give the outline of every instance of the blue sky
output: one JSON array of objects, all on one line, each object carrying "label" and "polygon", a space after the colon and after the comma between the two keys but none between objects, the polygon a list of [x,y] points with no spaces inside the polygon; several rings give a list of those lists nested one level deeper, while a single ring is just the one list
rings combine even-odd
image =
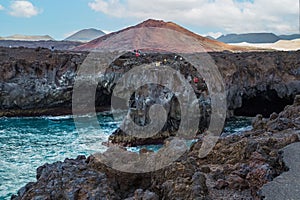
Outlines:
[{"label": "blue sky", "polygon": [[298,19],[299,15],[299,0],[272,0],[187,0],[183,1],[175,0],[109,0],[0,0],[0,36],[7,36],[15,34],[36,35],[44,35],[48,34],[56,39],[63,39],[69,34],[84,28],[95,28],[107,31],[115,31],[131,25],[134,25],[149,18],[160,19],[177,23],[199,34],[217,36],[221,34],[251,32],[273,32],[279,34],[285,34],[298,33],[299,29]]}]

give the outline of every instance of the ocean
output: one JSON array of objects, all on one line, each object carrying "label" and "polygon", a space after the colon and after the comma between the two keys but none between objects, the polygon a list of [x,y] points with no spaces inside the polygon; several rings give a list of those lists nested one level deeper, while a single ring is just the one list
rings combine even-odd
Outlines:
[{"label": "ocean", "polygon": [[[0,118],[0,199],[10,199],[11,194],[16,194],[19,189],[29,182],[36,182],[36,168],[46,163],[52,163],[58,161],[62,161],[66,158],[75,158],[79,155],[89,155],[96,152],[103,152],[107,148],[101,143],[107,140],[109,136],[121,123],[121,119],[114,119],[113,115],[109,112],[98,113],[98,120],[101,128],[100,130],[88,125],[83,128],[85,129],[77,132],[72,116],[50,117],[44,117]],[[251,129],[251,118],[239,117],[227,121],[224,131],[222,135],[239,134],[244,131]],[[157,150],[160,146],[153,145],[145,147],[152,150]],[[141,148],[128,148],[128,150],[137,151]]]}]

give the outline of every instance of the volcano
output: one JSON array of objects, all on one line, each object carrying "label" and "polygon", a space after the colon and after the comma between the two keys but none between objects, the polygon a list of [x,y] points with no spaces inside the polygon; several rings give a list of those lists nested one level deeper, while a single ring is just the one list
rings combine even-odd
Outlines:
[{"label": "volcano", "polygon": [[75,48],[74,50],[81,51],[103,51],[110,50],[108,51],[136,49],[150,51],[169,51],[181,53],[223,51],[227,50],[232,51],[248,50],[244,47],[239,47],[233,46],[198,35],[172,22],[165,22],[161,20],[157,20],[149,19],[137,25],[126,28],[122,30],[105,35]]},{"label": "volcano", "polygon": [[106,34],[103,31],[92,28],[88,29],[84,29],[77,32],[66,38],[65,41],[71,41],[88,42],[92,40],[100,37]]}]

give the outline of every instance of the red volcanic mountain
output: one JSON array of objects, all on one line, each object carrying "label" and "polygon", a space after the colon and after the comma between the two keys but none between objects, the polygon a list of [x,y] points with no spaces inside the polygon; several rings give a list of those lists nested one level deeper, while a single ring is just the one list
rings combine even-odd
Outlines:
[{"label": "red volcanic mountain", "polygon": [[101,51],[130,50],[137,49],[155,51],[168,51],[185,53],[209,51],[221,51],[228,50],[232,51],[239,50],[245,50],[245,48],[232,46],[227,44],[198,35],[172,22],[166,22],[159,20],[154,20],[150,19],[135,26],[129,27],[125,29],[105,35],[75,48],[74,50],[83,51]]}]

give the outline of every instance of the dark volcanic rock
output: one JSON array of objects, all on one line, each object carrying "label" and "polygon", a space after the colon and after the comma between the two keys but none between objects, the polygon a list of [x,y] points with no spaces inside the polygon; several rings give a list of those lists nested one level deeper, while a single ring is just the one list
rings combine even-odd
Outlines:
[{"label": "dark volcanic rock", "polygon": [[[82,64],[88,53],[83,53],[51,51],[43,48],[34,49],[18,48],[0,48],[0,116],[30,116],[53,115],[58,115],[71,114],[72,102],[72,97],[73,87],[78,68]],[[102,107],[108,105],[109,94],[105,94],[105,90],[100,85],[97,92],[98,97],[96,107]]]},{"label": "dark volcanic rock", "polygon": [[[36,49],[17,48],[0,48],[0,115],[12,116],[25,115],[30,115],[65,114],[62,109],[70,106],[72,89],[77,69],[86,57],[87,53],[61,52],[48,50],[40,48]],[[251,115],[262,114],[266,117],[275,112],[279,113],[283,109],[285,105],[292,103],[294,96],[300,92],[300,73],[299,69],[300,57],[300,51],[295,52],[266,52],[222,53],[210,53],[224,78],[227,90],[227,103],[229,114]],[[97,106],[110,105],[110,97],[114,84],[123,73],[134,67],[146,62],[147,58],[143,60],[141,57],[136,59],[132,58],[120,57],[110,67],[110,71],[107,75],[108,81],[106,84],[107,88],[100,85],[97,89],[98,94],[96,100]],[[192,67],[184,61],[175,63],[174,68],[180,70],[185,76],[195,72],[189,71]],[[164,61],[164,55],[158,54],[149,58],[148,62],[160,61]],[[33,107],[32,114],[27,110]],[[40,113],[36,110],[40,108]],[[187,68],[185,72],[183,68]],[[202,87],[200,83],[198,87]]]},{"label": "dark volcanic rock", "polygon": [[[243,135],[220,138],[211,152],[204,158],[198,158],[199,150],[202,144],[201,140],[194,144],[189,152],[185,154],[179,159],[166,168],[146,174],[131,174],[117,171],[106,166],[97,159],[97,155],[92,155],[87,159],[80,157],[74,160],[67,159],[63,162],[59,162],[52,164],[47,164],[37,169],[37,182],[28,184],[17,193],[12,199],[112,199],[188,199],[192,200],[197,199],[259,199],[258,191],[264,184],[272,180],[287,169],[283,161],[281,149],[290,144],[299,141],[299,135],[300,131],[299,127],[288,128],[284,130],[276,130],[268,131],[270,119],[266,119],[266,126],[262,128],[258,128],[252,131],[245,132]],[[297,97],[294,105],[286,107],[286,109],[277,116],[293,122],[299,122],[299,110],[300,106],[298,102],[299,97]]]},{"label": "dark volcanic rock", "polygon": [[85,156],[78,156],[78,159],[67,159],[63,162],[58,162],[51,164],[46,164],[42,166],[37,169],[37,183],[31,183],[27,184],[24,188],[20,189],[17,196],[13,196],[12,199],[18,200],[19,199],[84,199],[120,199],[116,193],[109,184],[107,177],[104,173],[97,171],[87,167],[86,160]]},{"label": "dark volcanic rock", "polygon": [[300,129],[300,115],[299,117],[300,109],[299,111],[300,107],[299,108],[300,102],[300,95],[296,95],[293,106],[289,105],[285,107],[284,111],[279,114],[272,114],[269,119],[269,120],[264,119],[261,115],[257,115],[253,122],[253,125],[254,129],[263,129],[267,131],[272,132],[281,131],[289,129]]},{"label": "dark volcanic rock", "polygon": [[[73,87],[78,68],[86,57],[87,53],[66,52],[52,51],[41,48],[35,49],[17,48],[0,48],[0,116],[22,116],[71,114]],[[279,113],[287,104],[292,103],[294,96],[300,93],[300,77],[299,66],[300,60],[299,51],[295,52],[255,52],[233,53],[226,52],[209,54],[215,62],[223,76],[227,91],[227,98],[228,116],[234,114],[251,116],[260,113],[265,117],[274,112]],[[193,88],[199,101],[199,107],[201,116],[199,124],[199,132],[203,132],[209,123],[210,113],[210,100],[205,81],[192,65],[176,54],[158,53],[151,53],[137,57],[131,53],[127,53],[114,61],[107,70],[103,82],[98,84],[95,103],[97,110],[105,109],[109,106],[112,93],[117,82],[126,72],[142,64],[158,62],[163,72],[163,66],[168,65],[182,74]],[[146,84],[133,94],[129,100],[130,106],[129,114],[137,125],[144,126],[150,123],[148,112],[151,106],[157,103],[163,105],[167,111],[168,119],[161,132],[154,137],[146,139],[135,138],[118,130],[110,138],[110,142],[131,146],[146,144],[163,143],[164,139],[172,135],[178,128],[181,119],[180,107],[173,93],[166,88],[156,85]],[[289,126],[289,121],[280,121],[281,126]],[[198,77],[198,83],[194,83],[193,77]],[[91,112],[83,107],[81,112]],[[90,88],[89,83],[85,83],[86,89]],[[180,84],[175,81],[173,86]],[[143,76],[147,75],[146,70]],[[170,80],[170,76],[165,77]]]},{"label": "dark volcanic rock", "polygon": [[[278,113],[283,110],[285,106],[292,103],[295,95],[300,93],[300,73],[297,72],[299,67],[300,59],[299,55],[300,51],[295,52],[271,52],[225,53],[209,53],[220,70],[225,82],[227,91],[227,98],[228,116],[235,114],[245,116],[254,116],[258,113],[262,113],[262,117],[267,117],[274,112]],[[163,139],[171,135],[172,137],[172,132],[176,129],[180,117],[174,114],[169,120],[166,127],[162,130],[159,136],[145,139],[136,138],[125,133],[119,129],[109,137],[110,142],[128,146],[132,146],[153,143],[162,143]],[[208,103],[206,95],[200,96],[197,98],[202,99],[200,108],[202,117],[199,126],[201,133],[207,126],[209,119],[210,103]],[[181,69],[193,69],[185,63],[177,62],[173,64],[175,68],[180,69],[181,73],[186,74],[194,74],[191,72],[186,72]],[[145,104],[147,97],[153,98],[149,95],[144,98],[139,98],[138,103]],[[177,105],[170,110],[175,112],[180,110]],[[147,113],[147,109],[141,109],[142,113]],[[139,117],[135,119],[137,123],[141,118]],[[165,128],[176,128],[170,131]],[[158,60],[164,60],[164,58],[159,57]],[[200,95],[205,93],[203,89]],[[152,60],[157,61],[155,56]],[[146,91],[150,88],[145,87]]]},{"label": "dark volcanic rock", "polygon": [[[152,137],[146,138],[147,139],[132,136],[125,133],[120,129],[114,132],[110,137],[109,141],[112,143],[117,143],[126,146],[133,146],[149,144],[163,144],[164,140],[170,136],[174,136],[174,132],[178,131],[181,117],[181,108],[177,98],[171,89],[155,84],[146,84],[133,93],[130,99],[130,108],[129,112],[131,117],[136,124],[140,126],[147,126],[150,122],[149,111],[152,105],[157,104],[163,105],[164,108],[167,112],[167,121],[159,133]],[[121,69],[115,69],[115,62],[112,66],[112,72],[117,73],[121,70],[125,73],[135,67],[131,64],[126,64],[129,63],[148,64],[156,62],[161,73],[165,73],[164,78],[168,78],[168,71],[163,67],[169,65],[175,70],[180,72],[188,80],[194,91],[198,100],[201,117],[199,123],[199,132],[202,132],[208,126],[211,109],[210,104],[210,100],[208,95],[207,86],[203,78],[191,64],[187,62],[181,57],[175,54],[168,54],[148,53],[147,55],[137,58],[131,54],[123,55],[117,62],[119,64],[123,62]],[[176,88],[183,92],[185,88],[182,85],[180,81],[176,81],[170,80],[171,84],[171,88]],[[149,69],[141,71],[139,79],[146,80],[150,73]],[[194,77],[198,79],[196,83],[193,81]],[[117,80],[113,80],[113,82],[117,82]]]},{"label": "dark volcanic rock", "polygon": [[32,49],[6,49],[2,48],[0,58],[0,116],[6,115],[4,116],[40,115],[47,114],[55,111],[61,109],[60,113],[65,113],[66,109],[61,108],[70,108],[71,102],[72,87],[78,66],[81,64],[86,54],[73,54],[58,52],[52,52],[46,49],[39,49],[35,51]]},{"label": "dark volcanic rock", "polygon": [[211,54],[224,78],[227,90],[228,91],[227,100],[228,109],[237,115],[248,116],[254,116],[261,113],[264,117],[268,117],[271,113],[276,112],[278,113],[282,111],[285,105],[292,104],[296,94],[299,94],[300,90],[300,73],[298,72],[299,68],[300,59],[299,55],[300,51],[295,52],[251,52],[236,54],[227,53],[229,54],[212,53]]},{"label": "dark volcanic rock", "polygon": [[155,193],[148,191],[149,190],[144,191],[141,189],[137,189],[135,192],[133,197],[127,198],[124,200],[159,200],[158,194],[157,196]]}]

